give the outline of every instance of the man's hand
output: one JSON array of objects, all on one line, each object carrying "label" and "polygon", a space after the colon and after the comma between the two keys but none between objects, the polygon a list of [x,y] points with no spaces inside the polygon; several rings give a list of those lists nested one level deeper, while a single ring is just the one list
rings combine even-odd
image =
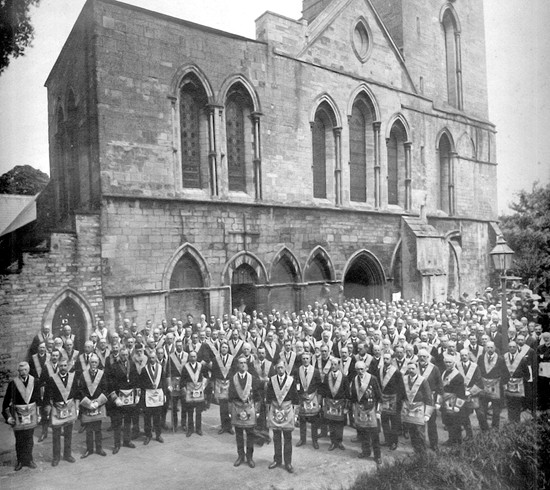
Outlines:
[{"label": "man's hand", "polygon": [[8,417],[7,422],[10,426],[14,426],[15,424],[15,420],[12,416]]}]

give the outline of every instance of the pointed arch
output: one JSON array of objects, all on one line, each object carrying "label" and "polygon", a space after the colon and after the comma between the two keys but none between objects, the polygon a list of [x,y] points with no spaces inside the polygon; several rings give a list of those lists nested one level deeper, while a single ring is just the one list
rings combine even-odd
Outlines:
[{"label": "pointed arch", "polygon": [[459,109],[463,109],[462,80],[461,53],[461,40],[460,42],[461,28],[459,18],[453,6],[449,2],[441,8],[440,14],[440,22],[442,31],[445,56],[445,64],[447,83],[447,101],[450,105]]},{"label": "pointed arch", "polygon": [[379,121],[381,117],[379,105],[377,100],[374,94],[370,88],[366,83],[361,83],[355,88],[348,99],[347,110],[346,112],[348,117],[351,116],[353,106],[357,98],[361,96],[368,100],[373,112],[373,116],[375,121]]},{"label": "pointed arch", "polygon": [[169,97],[174,98],[178,98],[182,83],[187,76],[191,74],[198,80],[204,89],[210,103],[214,102],[214,93],[210,83],[204,72],[195,64],[186,64],[179,67],[174,74],[171,81]]},{"label": "pointed arch", "polygon": [[259,114],[262,113],[260,101],[259,97],[253,84],[249,81],[247,77],[241,74],[233,74],[226,78],[222,84],[218,94],[218,105],[224,106],[230,91],[233,86],[240,84],[248,94],[252,102],[252,112]]},{"label": "pointed arch", "polygon": [[395,125],[396,123],[401,125],[406,136],[405,142],[412,142],[412,135],[410,126],[405,116],[402,113],[398,112],[391,116],[386,127],[386,139],[390,137],[391,130]]},{"label": "pointed arch", "polygon": [[94,327],[94,314],[93,309],[87,300],[78,292],[72,288],[68,287],[60,291],[50,300],[43,313],[42,318],[42,325],[50,325],[53,333],[56,325],[53,325],[54,319],[58,313],[58,309],[65,303],[72,303],[79,309],[82,315],[83,325],[71,325],[79,346],[88,338]]},{"label": "pointed arch", "polygon": [[369,299],[384,299],[385,295],[385,291],[386,277],[381,263],[377,257],[373,253],[366,249],[362,249],[354,253],[348,260],[345,266],[342,280],[344,288],[344,296],[351,298],[363,297]]},{"label": "pointed arch", "polygon": [[284,245],[279,251],[272,260],[269,273],[270,283],[274,284],[274,276],[279,265],[284,263],[289,275],[292,279],[292,281],[283,281],[286,282],[301,282],[302,278],[302,272],[298,261],[293,253]]},{"label": "pointed arch", "polygon": [[456,152],[456,149],[454,139],[451,132],[450,131],[447,127],[443,127],[438,133],[436,137],[436,149],[439,149],[440,142],[443,135],[446,135],[449,141],[450,145],[451,152]]},{"label": "pointed arch", "polygon": [[195,262],[199,269],[202,279],[203,287],[209,287],[211,283],[211,279],[206,262],[202,255],[194,246],[187,242],[179,247],[174,253],[166,265],[163,273],[162,286],[164,290],[169,290],[172,277],[177,264],[183,257],[187,255]]},{"label": "pointed arch", "polygon": [[332,261],[328,253],[322,246],[317,245],[310,253],[306,261],[306,264],[303,270],[304,282],[310,282],[323,281],[323,282],[335,280],[336,275]]},{"label": "pointed arch", "polygon": [[266,284],[268,275],[265,267],[261,260],[254,254],[248,251],[241,251],[233,256],[225,265],[221,275],[221,285],[224,286],[231,285],[233,274],[238,268],[244,265],[252,268],[257,276],[258,284]]},{"label": "pointed arch", "polygon": [[446,3],[441,7],[440,11],[439,20],[442,25],[445,21],[445,17],[450,15],[452,19],[454,26],[458,33],[461,33],[461,26],[459,17],[454,7],[451,3]]},{"label": "pointed arch", "polygon": [[309,118],[310,124],[312,124],[315,122],[315,118],[320,108],[325,111],[331,122],[333,128],[342,128],[342,121],[338,107],[336,103],[332,97],[327,93],[323,93],[316,97],[313,103]]}]

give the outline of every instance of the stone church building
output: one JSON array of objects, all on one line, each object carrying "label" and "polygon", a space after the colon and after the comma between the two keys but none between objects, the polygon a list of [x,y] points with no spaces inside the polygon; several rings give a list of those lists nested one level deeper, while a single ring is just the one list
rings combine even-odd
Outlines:
[{"label": "stone church building", "polygon": [[0,332],[4,341],[0,353],[8,364],[22,357],[33,336],[45,322],[56,327],[67,318],[82,341],[101,317],[111,329],[124,316],[139,322],[204,313],[219,316],[232,308],[298,310],[327,295],[391,299],[394,294],[426,301],[439,300],[484,288],[491,272],[489,253],[499,233],[497,223],[495,128],[488,118],[483,1],[474,0],[303,0],[303,17],[297,21],[268,11],[256,20],[256,39],[250,39],[111,0],[88,0],[45,83],[48,91],[51,182],[37,200],[37,218],[31,232],[13,235],[10,252],[16,259],[0,276]]}]

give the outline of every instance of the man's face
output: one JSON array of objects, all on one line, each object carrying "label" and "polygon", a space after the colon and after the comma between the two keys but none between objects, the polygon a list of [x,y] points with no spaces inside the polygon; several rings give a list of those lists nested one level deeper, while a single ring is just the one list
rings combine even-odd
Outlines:
[{"label": "man's face", "polygon": [[244,356],[248,357],[250,355],[251,351],[251,347],[248,345],[244,345],[242,351]]},{"label": "man's face", "polygon": [[124,362],[127,361],[128,357],[129,357],[129,353],[127,349],[122,349],[121,351],[120,349],[119,355],[120,359]]},{"label": "man's face", "polygon": [[397,358],[401,360],[402,359],[404,358],[405,352],[404,354],[404,349],[400,347],[397,347],[395,350],[395,354]]},{"label": "man's face", "polygon": [[114,343],[112,347],[112,353],[113,353],[115,357],[119,354],[120,349],[120,345],[118,343]]},{"label": "man's face", "polygon": [[495,345],[493,343],[489,343],[486,345],[486,349],[489,354],[494,354],[495,350]]},{"label": "man's face", "polygon": [[227,354],[229,349],[227,343],[226,345],[225,343],[221,345],[220,350],[220,351],[222,355],[226,355]]},{"label": "man's face", "polygon": [[451,370],[454,366],[454,361],[450,359],[445,359],[444,363],[445,365],[446,370]]},{"label": "man's face", "polygon": [[43,343],[41,343],[38,348],[38,354],[42,356],[46,354],[47,348],[46,350],[46,345]]},{"label": "man's face", "polygon": [[428,354],[423,352],[424,353],[419,353],[418,357],[419,361],[420,364],[424,366],[425,365],[428,363],[428,358],[429,358]]},{"label": "man's face", "polygon": [[384,354],[383,358],[383,362],[385,366],[389,366],[391,363],[391,356],[388,354]]},{"label": "man's face", "polygon": [[366,368],[364,364],[362,363],[356,367],[356,370],[359,376],[361,377],[365,374],[366,370]]},{"label": "man's face", "polygon": [[321,356],[323,360],[327,360],[329,356],[329,353],[328,348],[324,347],[321,350]]},{"label": "man's face", "polygon": [[276,368],[277,374],[280,376],[284,375],[285,371],[285,366],[281,364],[278,364]]},{"label": "man's face", "polygon": [[67,340],[65,343],[65,347],[68,352],[70,352],[74,349],[73,348],[74,345],[72,340]]},{"label": "man's face", "polygon": [[310,354],[303,354],[301,360],[302,358],[302,363],[305,367],[309,366],[311,362],[311,358]]},{"label": "man's face", "polygon": [[151,353],[148,358],[148,363],[151,365],[155,364],[157,362],[157,358],[155,353]]},{"label": "man's face", "polygon": [[238,367],[240,372],[243,373],[247,371],[248,367],[246,360],[242,359],[238,361]]},{"label": "man's face", "polygon": [[[68,371],[68,364],[66,360],[61,360],[59,364],[59,370],[61,374],[65,375]],[[96,368],[97,366],[97,361],[96,363]]]},{"label": "man's face", "polygon": [[194,364],[197,360],[197,355],[195,351],[192,351],[189,355],[189,361]]},{"label": "man's face", "polygon": [[417,372],[417,367],[415,363],[409,363],[407,367],[407,371],[410,376],[412,377],[416,376]]},{"label": "man's face", "polygon": [[284,345],[284,349],[286,353],[290,353],[292,346],[290,341],[285,341]]},{"label": "man's face", "polygon": [[20,376],[20,377],[25,378],[29,375],[29,365],[27,364],[22,364],[18,366],[18,372]]},{"label": "man's face", "polygon": [[98,368],[99,364],[98,358],[92,357],[89,362],[91,370],[95,370]]},{"label": "man's face", "polygon": [[333,359],[331,363],[331,371],[335,372],[339,370],[339,363],[337,359]]},{"label": "man's face", "polygon": [[265,350],[264,348],[259,348],[257,352],[259,360],[261,361],[265,359],[266,355]]},{"label": "man's face", "polygon": [[59,351],[55,350],[57,351],[53,351],[51,355],[51,362],[52,364],[56,364],[58,363],[60,358],[60,354]]},{"label": "man's face", "polygon": [[349,353],[348,349],[346,348],[342,348],[341,351],[341,357],[344,361],[348,359]]},{"label": "man's face", "polygon": [[45,335],[49,335],[51,331],[51,327],[48,325],[44,325],[42,331],[43,329],[43,334]]}]

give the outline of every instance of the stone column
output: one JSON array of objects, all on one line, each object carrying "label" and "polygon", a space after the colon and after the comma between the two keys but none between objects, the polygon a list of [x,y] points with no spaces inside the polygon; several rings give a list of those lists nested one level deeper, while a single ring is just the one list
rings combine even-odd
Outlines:
[{"label": "stone column", "polygon": [[219,194],[218,172],[216,148],[215,119],[215,113],[216,107],[212,105],[208,105],[208,140],[209,144],[208,153],[209,166],[210,186],[210,191],[212,196],[218,196]]},{"label": "stone column", "polygon": [[381,163],[380,165],[381,157],[381,135],[380,137],[381,121],[377,121],[373,123],[374,137],[374,188],[375,208],[381,208],[381,188],[380,178]]},{"label": "stone column", "polygon": [[337,127],[333,129],[335,140],[335,204],[338,206],[342,204],[342,184],[341,151],[341,135],[342,127]]},{"label": "stone column", "polygon": [[448,187],[449,199],[449,215],[454,215],[456,211],[455,208],[455,171],[454,173],[456,159],[457,159],[457,152],[451,152],[449,156],[449,183]]},{"label": "stone column", "polygon": [[412,196],[411,187],[412,176],[411,166],[411,151],[412,143],[407,141],[404,145],[405,155],[405,198],[404,207],[407,212],[411,209]]},{"label": "stone column", "polygon": [[457,105],[458,109],[463,110],[463,95],[462,76],[461,53],[461,39],[460,32],[455,31],[455,45],[456,67],[457,91]]},{"label": "stone column", "polygon": [[255,197],[256,200],[262,200],[262,179],[261,156],[260,122],[260,113],[254,112],[251,117],[253,124],[253,135],[254,139],[253,144],[254,151],[253,166]]}]

